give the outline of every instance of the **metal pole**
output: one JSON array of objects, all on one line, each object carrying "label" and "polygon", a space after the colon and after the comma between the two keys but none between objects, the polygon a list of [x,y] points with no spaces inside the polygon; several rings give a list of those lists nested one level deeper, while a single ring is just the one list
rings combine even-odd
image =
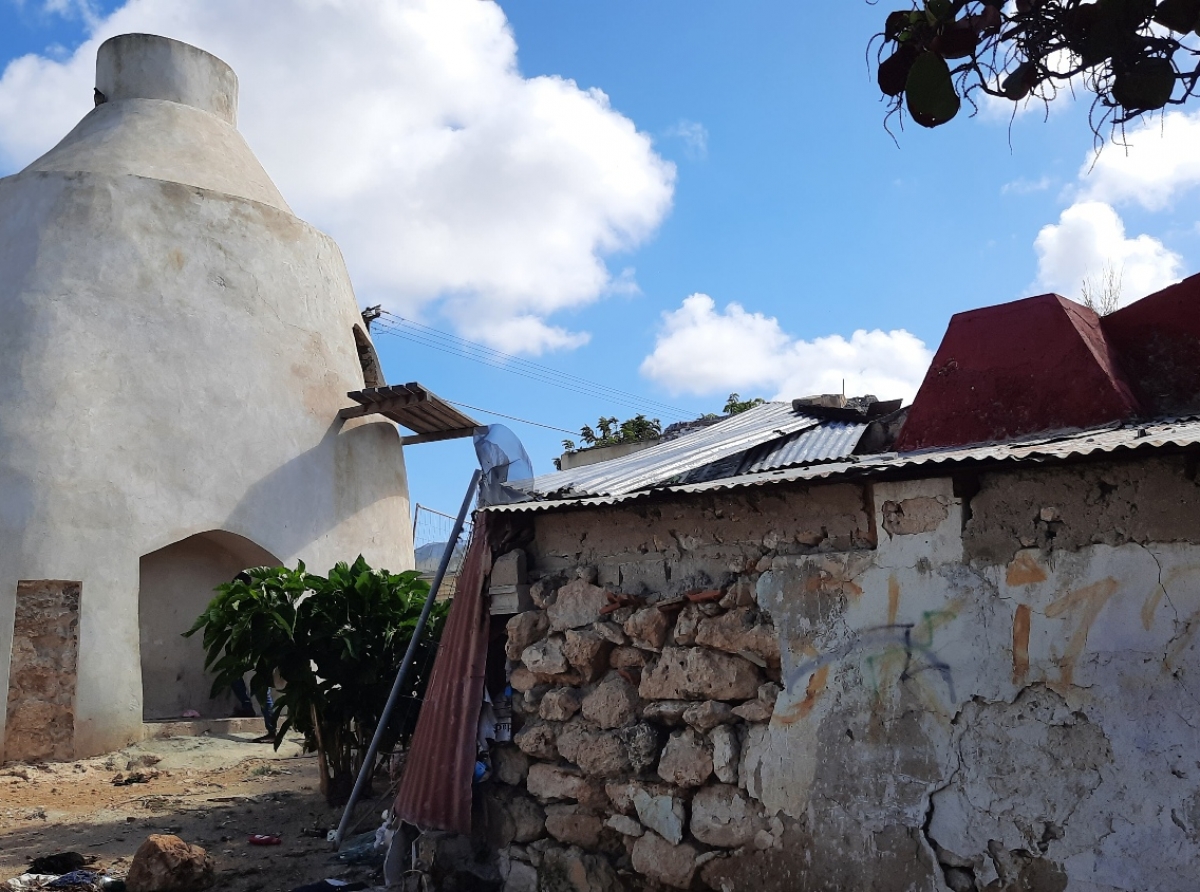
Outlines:
[{"label": "metal pole", "polygon": [[335,851],[340,848],[355,805],[374,768],[374,760],[384,731],[401,690],[406,676],[415,656],[415,652],[440,586],[447,571],[456,545],[482,476],[482,471],[475,470],[455,522],[425,603],[385,706],[338,827],[330,839],[333,843]]}]

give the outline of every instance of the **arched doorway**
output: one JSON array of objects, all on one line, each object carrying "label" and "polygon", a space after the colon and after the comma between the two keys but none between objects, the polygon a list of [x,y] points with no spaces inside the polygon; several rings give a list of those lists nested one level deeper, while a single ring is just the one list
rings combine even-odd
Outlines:
[{"label": "arched doorway", "polygon": [[213,598],[215,586],[230,581],[235,574],[248,567],[280,564],[274,556],[248,539],[225,531],[212,531],[190,536],[142,557],[140,563],[139,616],[144,721],[178,718],[191,709],[205,718],[222,718],[230,716],[234,701],[229,693],[210,700],[211,678],[204,670],[204,653],[200,634],[187,638],[182,637]]}]

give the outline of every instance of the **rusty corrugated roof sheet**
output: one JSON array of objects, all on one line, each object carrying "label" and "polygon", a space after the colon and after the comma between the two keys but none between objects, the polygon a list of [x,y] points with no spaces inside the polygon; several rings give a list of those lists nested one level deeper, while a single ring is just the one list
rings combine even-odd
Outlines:
[{"label": "rusty corrugated roof sheet", "polygon": [[666,487],[621,495],[510,504],[486,509],[491,512],[535,512],[566,508],[613,505],[664,493],[702,493],[788,482],[858,478],[931,465],[928,474],[940,474],[942,469],[967,464],[1014,463],[1046,463],[1096,455],[1174,447],[1200,447],[1200,416],[1078,431],[1064,432],[1015,442],[907,453],[856,456],[850,460],[744,475],[688,485]]},{"label": "rusty corrugated roof sheet", "polygon": [[477,753],[477,730],[482,701],[490,616],[483,591],[484,579],[492,567],[488,515],[478,515],[458,580],[457,590],[445,627],[393,809],[402,820],[424,829],[436,829],[468,834],[471,829],[472,782]]}]

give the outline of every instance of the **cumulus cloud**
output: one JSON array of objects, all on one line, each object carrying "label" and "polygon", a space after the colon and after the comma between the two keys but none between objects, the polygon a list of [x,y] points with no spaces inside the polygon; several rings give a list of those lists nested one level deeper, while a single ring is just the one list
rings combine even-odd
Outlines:
[{"label": "cumulus cloud", "polygon": [[329,232],[340,242],[361,297],[416,316],[436,308],[467,335],[509,350],[533,353],[578,345],[587,337],[552,323],[550,316],[637,286],[626,276],[613,280],[605,258],[635,248],[653,233],[671,206],[675,172],[631,121],[611,108],[607,95],[559,77],[524,78],[518,70],[516,41],[498,4],[481,0],[274,0],[132,0],[92,25],[91,37],[65,60],[30,55],[11,61],[0,79],[0,164],[12,171],[51,147],[90,109],[96,48],[109,35],[137,31],[163,34],[206,48],[234,66],[241,84],[240,128],[297,213]]},{"label": "cumulus cloud", "polygon": [[1035,287],[1079,300],[1084,277],[1101,277],[1107,269],[1112,269],[1120,278],[1122,289],[1120,304],[1124,305],[1173,283],[1181,277],[1183,259],[1150,235],[1143,234],[1129,239],[1122,219],[1110,205],[1097,201],[1082,201],[1062,211],[1058,223],[1044,226],[1036,238],[1034,247],[1038,257],[1038,275]]},{"label": "cumulus cloud", "polygon": [[1124,141],[1126,145],[1107,145],[1098,157],[1086,159],[1079,173],[1082,198],[1116,204],[1132,202],[1150,210],[1163,210],[1177,197],[1200,182],[1200,112],[1171,111],[1158,119],[1150,119],[1127,131]]},{"label": "cumulus cloud", "polygon": [[789,399],[812,394],[842,392],[843,381],[848,395],[872,393],[882,398],[913,397],[933,356],[923,342],[907,331],[856,330],[848,339],[838,334],[806,340],[796,339],[785,332],[776,318],[748,311],[736,302],[719,311],[710,295],[694,294],[686,298],[678,309],[663,313],[663,323],[653,351],[641,364],[641,373],[676,394],[761,394],[772,399]]}]

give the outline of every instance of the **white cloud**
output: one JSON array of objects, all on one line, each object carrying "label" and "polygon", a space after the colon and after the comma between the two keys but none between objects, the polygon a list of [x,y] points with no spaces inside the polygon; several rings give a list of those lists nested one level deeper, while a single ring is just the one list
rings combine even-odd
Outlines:
[{"label": "white cloud", "polygon": [[1079,174],[1082,198],[1115,204],[1134,202],[1149,210],[1162,210],[1185,191],[1200,184],[1200,112],[1171,111],[1158,118],[1152,118],[1127,131],[1123,145],[1107,144],[1097,158],[1092,156],[1085,160]]},{"label": "white cloud", "polygon": [[732,302],[719,312],[711,296],[695,293],[684,300],[678,309],[663,314],[663,324],[653,352],[642,362],[641,373],[674,393],[763,395],[773,399],[790,399],[815,393],[841,393],[844,379],[847,395],[874,394],[880,398],[913,397],[933,356],[923,342],[907,331],[856,330],[849,338],[834,334],[807,341],[793,338],[784,331],[776,318],[746,311],[741,305]]},{"label": "white cloud", "polygon": [[612,108],[606,95],[558,77],[521,77],[515,41],[499,5],[479,0],[174,0],[133,0],[95,24],[91,38],[63,61],[32,55],[12,61],[0,78],[0,165],[16,169],[49,148],[90,109],[96,47],[105,37],[136,30],[175,37],[213,52],[234,66],[241,84],[240,128],[296,212],[338,239],[361,297],[410,315],[427,313],[434,301],[463,334],[512,351],[534,352],[577,345],[587,339],[547,321],[555,314],[637,286],[626,277],[613,280],[604,258],[636,247],[652,234],[670,209],[676,169],[654,152],[650,138]]},{"label": "white cloud", "polygon": [[1038,258],[1038,276],[1034,287],[1079,299],[1082,281],[1086,276],[1099,277],[1108,266],[1120,275],[1122,287],[1122,306],[1167,286],[1181,277],[1183,259],[1152,236],[1144,234],[1128,239],[1122,219],[1110,205],[1096,201],[1082,201],[1063,211],[1057,224],[1048,224],[1040,230],[1034,245]]},{"label": "white cloud", "polygon": [[683,143],[687,154],[692,159],[701,160],[707,157],[708,151],[708,130],[700,123],[682,119],[666,131],[666,136],[680,139]]},{"label": "white cloud", "polygon": [[1025,177],[1020,177],[1003,185],[1001,189],[1001,194],[1009,194],[1024,195],[1044,191],[1054,185],[1053,179],[1048,176],[1042,176],[1034,181]]}]

